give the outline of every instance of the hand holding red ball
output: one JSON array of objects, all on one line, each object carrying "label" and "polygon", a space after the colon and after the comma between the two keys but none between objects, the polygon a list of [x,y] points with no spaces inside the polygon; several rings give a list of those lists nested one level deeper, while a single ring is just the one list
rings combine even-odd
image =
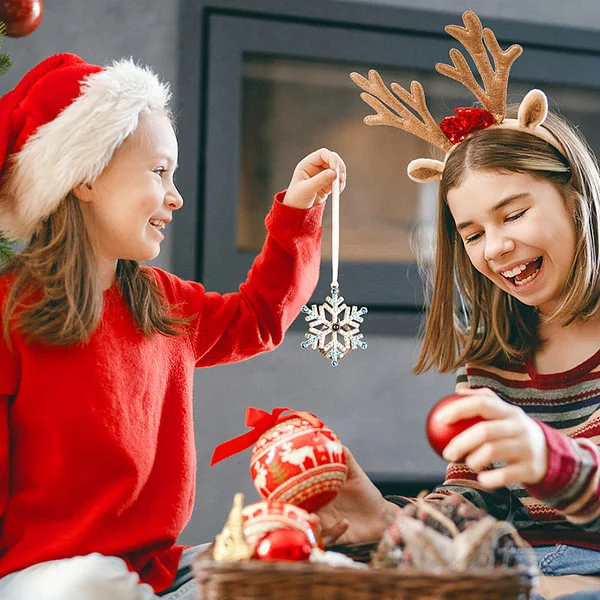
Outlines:
[{"label": "hand holding red ball", "polygon": [[444,450],[450,441],[459,434],[475,424],[485,420],[479,416],[461,420],[451,423],[440,422],[435,418],[440,409],[458,400],[464,399],[465,395],[455,393],[447,396],[438,401],[431,410],[427,418],[426,425],[426,432],[427,438],[432,448],[438,455],[442,456]]},{"label": "hand holding red ball", "polygon": [[[487,488],[494,489],[514,484],[537,484],[544,478],[548,467],[547,445],[544,431],[540,423],[530,417],[522,408],[504,400],[490,388],[476,388],[442,398],[432,409],[427,419],[426,432],[433,449],[439,454],[446,452],[450,461],[463,460],[469,468],[477,474],[478,483]],[[452,417],[461,419],[447,424],[435,418],[438,412],[449,405],[460,400],[461,406],[451,411]],[[450,452],[446,449],[451,440],[462,432],[482,421],[484,425],[466,436],[460,445],[453,444]]]},{"label": "hand holding red ball", "polygon": [[30,34],[37,28],[43,17],[43,7],[42,0],[0,0],[0,20],[6,25],[6,35],[10,37],[22,37]]}]

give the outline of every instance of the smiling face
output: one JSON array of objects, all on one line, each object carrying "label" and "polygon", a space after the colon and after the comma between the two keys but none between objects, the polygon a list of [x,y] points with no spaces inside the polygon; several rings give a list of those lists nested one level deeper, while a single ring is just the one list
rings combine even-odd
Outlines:
[{"label": "smiling face", "polygon": [[137,129],[115,152],[106,168],[90,186],[84,185],[77,186],[73,191],[79,200],[90,239],[102,273],[111,272],[113,277],[118,259],[142,261],[152,259],[158,256],[165,226],[171,221],[173,212],[182,206],[183,201],[173,181],[174,172],[177,166],[178,148],[176,137],[168,116],[160,112],[142,115]]},{"label": "smiling face", "polygon": [[575,253],[576,238],[574,221],[558,188],[548,181],[527,174],[471,170],[459,185],[447,191],[447,202],[467,254],[474,268],[500,288],[526,305],[538,307],[543,314],[550,313],[560,300],[572,267]]}]

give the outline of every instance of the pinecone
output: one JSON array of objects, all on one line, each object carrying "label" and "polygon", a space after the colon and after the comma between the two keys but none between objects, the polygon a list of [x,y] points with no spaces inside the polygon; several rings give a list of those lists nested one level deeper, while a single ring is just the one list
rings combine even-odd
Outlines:
[{"label": "pinecone", "polygon": [[430,494],[423,498],[419,498],[416,502],[406,505],[402,510],[406,515],[420,520],[427,526],[449,537],[453,537],[484,517],[488,514],[469,502],[459,494],[453,493],[449,495],[443,494]]},{"label": "pinecone", "polygon": [[511,524],[495,519],[457,493],[441,494],[437,493],[416,499],[402,508],[396,520],[385,532],[371,562],[373,567],[414,567],[427,570],[445,570],[462,571],[474,568],[496,568],[513,567],[518,564],[517,548],[527,547]]}]

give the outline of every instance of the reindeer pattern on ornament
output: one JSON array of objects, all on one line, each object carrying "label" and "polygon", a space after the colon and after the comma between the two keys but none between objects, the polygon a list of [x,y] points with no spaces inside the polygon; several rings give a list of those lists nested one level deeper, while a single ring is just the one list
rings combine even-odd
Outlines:
[{"label": "reindeer pattern on ornament", "polygon": [[279,455],[281,462],[291,464],[299,467],[302,471],[306,471],[304,464],[307,458],[310,458],[313,467],[318,465],[314,450],[314,447],[308,445],[293,449],[292,442],[288,441],[281,444],[282,451]]},{"label": "reindeer pattern on ornament", "polygon": [[343,448],[341,442],[338,440],[327,439],[325,443],[325,448],[327,452],[329,459],[330,463],[337,462],[341,462],[341,457],[343,453]]},{"label": "reindeer pattern on ornament", "polygon": [[261,496],[265,497],[265,498],[269,496],[270,492],[267,481],[267,477],[269,473],[269,469],[267,467],[273,460],[275,452],[275,448],[273,446],[269,451],[264,462],[256,461],[254,463],[254,470],[255,470],[253,478],[255,486]]}]

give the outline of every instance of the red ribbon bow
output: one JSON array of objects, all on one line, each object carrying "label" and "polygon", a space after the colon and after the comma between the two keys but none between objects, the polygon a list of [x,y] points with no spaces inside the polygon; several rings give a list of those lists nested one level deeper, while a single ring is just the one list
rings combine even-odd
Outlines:
[{"label": "red ribbon bow", "polygon": [[486,110],[474,107],[462,107],[454,109],[455,116],[445,117],[440,123],[439,127],[453,144],[457,144],[465,139],[471,132],[484,129],[496,123],[492,114]]},{"label": "red ribbon bow", "polygon": [[[211,466],[233,455],[246,449],[256,442],[260,437],[264,433],[276,425],[293,418],[300,418],[304,419],[316,427],[322,428],[324,425],[314,414],[302,411],[297,411],[287,408],[274,408],[272,413],[256,408],[248,407],[246,414],[246,426],[254,429],[219,445],[214,449],[210,464]],[[288,411],[288,414],[281,414]]]}]

